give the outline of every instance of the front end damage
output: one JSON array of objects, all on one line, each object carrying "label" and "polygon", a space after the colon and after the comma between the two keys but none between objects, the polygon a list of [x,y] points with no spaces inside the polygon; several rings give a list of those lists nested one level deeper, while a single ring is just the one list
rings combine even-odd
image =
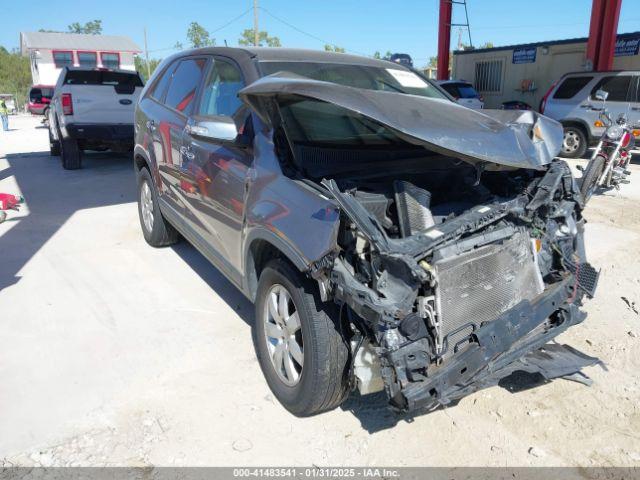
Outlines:
[{"label": "front end damage", "polygon": [[314,189],[337,205],[340,215],[337,239],[327,255],[312,263],[309,274],[318,281],[323,299],[341,304],[340,327],[352,346],[351,368],[362,394],[385,388],[392,408],[402,411],[433,408],[490,385],[517,370],[541,373],[546,379],[574,374],[597,360],[547,342],[586,317],[579,309],[584,298],[593,296],[599,274],[586,262],[583,240],[583,201],[567,164],[553,159],[562,145],[562,128],[557,122],[532,112],[498,111],[476,112],[444,100],[355,88],[283,73],[260,79],[240,92],[241,98],[273,129],[277,155],[285,175]]},{"label": "front end damage", "polygon": [[[327,296],[348,307],[355,314],[348,317],[356,339],[352,341],[356,376],[362,393],[369,393],[384,385],[392,408],[402,411],[436,407],[493,384],[516,370],[540,373],[548,379],[573,374],[597,360],[554,345],[540,348],[569,327],[581,322],[585,316],[579,309],[584,296],[592,297],[599,274],[584,260],[582,202],[568,166],[558,160],[527,184],[519,195],[493,203],[479,205],[412,235],[391,239],[388,232],[356,190],[342,191],[334,180],[323,181],[323,185],[338,204],[343,215],[339,248],[314,266],[311,274],[320,281]],[[417,188],[410,200],[415,202],[414,209],[405,208],[408,220],[403,227],[410,230],[414,222],[425,222],[417,215],[420,201]],[[404,208],[400,198],[396,196],[398,209]],[[362,362],[368,348],[369,359]]]}]

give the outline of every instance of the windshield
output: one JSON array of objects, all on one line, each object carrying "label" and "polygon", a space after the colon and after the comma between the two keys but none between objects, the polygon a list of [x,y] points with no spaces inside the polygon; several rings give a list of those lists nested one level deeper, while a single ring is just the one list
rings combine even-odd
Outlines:
[{"label": "windshield", "polygon": [[259,63],[263,75],[270,75],[279,72],[289,72],[316,80],[330,82],[345,86],[371,90],[396,92],[442,99],[446,98],[438,89],[422,77],[410,70],[398,65],[391,65],[387,68],[357,65],[313,62],[274,62],[264,61]]}]

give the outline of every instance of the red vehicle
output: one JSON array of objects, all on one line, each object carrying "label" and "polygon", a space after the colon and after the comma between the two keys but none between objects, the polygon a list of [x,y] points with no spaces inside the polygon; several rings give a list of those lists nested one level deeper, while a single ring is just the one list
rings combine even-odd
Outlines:
[{"label": "red vehicle", "polygon": [[50,102],[54,92],[54,86],[34,85],[29,92],[29,96],[28,111],[33,114],[46,116],[49,108]]}]

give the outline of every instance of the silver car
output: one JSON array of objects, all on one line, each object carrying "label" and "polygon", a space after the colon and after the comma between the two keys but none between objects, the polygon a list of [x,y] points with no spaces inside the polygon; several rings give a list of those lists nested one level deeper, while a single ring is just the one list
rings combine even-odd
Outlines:
[{"label": "silver car", "polygon": [[609,93],[606,104],[608,110],[614,119],[623,113],[627,114],[629,121],[633,123],[640,119],[640,102],[639,81],[640,71],[609,71],[607,72],[582,72],[566,74],[549,89],[540,104],[540,112],[562,123],[564,130],[564,138],[561,153],[563,157],[576,158],[584,157],[588,147],[596,143],[605,130],[599,119],[599,113],[603,106],[601,101],[595,99],[596,90],[603,90]]}]

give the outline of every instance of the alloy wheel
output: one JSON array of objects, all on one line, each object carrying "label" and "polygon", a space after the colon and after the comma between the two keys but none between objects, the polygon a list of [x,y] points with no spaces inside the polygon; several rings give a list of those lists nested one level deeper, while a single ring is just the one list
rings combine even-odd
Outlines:
[{"label": "alloy wheel", "polygon": [[263,315],[265,339],[271,362],[280,380],[288,386],[294,386],[300,381],[304,360],[302,333],[299,314],[298,310],[288,290],[283,285],[275,284],[268,290],[264,306]]},{"label": "alloy wheel", "polygon": [[140,199],[141,211],[144,224],[148,232],[151,232],[153,229],[154,218],[153,207],[153,200],[151,190],[147,181],[143,181],[140,192]]}]

